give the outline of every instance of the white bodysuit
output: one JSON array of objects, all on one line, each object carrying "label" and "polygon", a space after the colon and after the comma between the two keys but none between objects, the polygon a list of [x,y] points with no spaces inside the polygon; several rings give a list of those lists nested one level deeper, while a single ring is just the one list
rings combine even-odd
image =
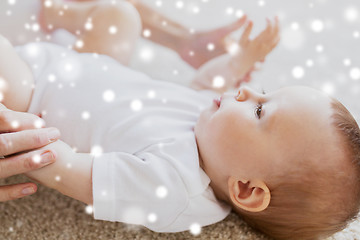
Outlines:
[{"label": "white bodysuit", "polygon": [[46,43],[34,43],[16,48],[19,54],[29,65],[35,75],[35,87],[29,111],[36,114],[41,113],[48,126],[57,127],[61,133],[61,139],[79,152],[94,154],[92,173],[93,189],[94,218],[111,221],[119,221],[132,224],[141,224],[154,231],[161,232],[171,232],[186,231],[193,224],[204,226],[220,221],[230,213],[230,207],[218,201],[209,185],[210,180],[199,165],[198,151],[193,129],[202,109],[209,107],[216,94],[209,91],[197,91],[171,83],[152,80],[147,76],[123,66],[111,58],[106,56],[86,53],[80,54],[62,47]]}]

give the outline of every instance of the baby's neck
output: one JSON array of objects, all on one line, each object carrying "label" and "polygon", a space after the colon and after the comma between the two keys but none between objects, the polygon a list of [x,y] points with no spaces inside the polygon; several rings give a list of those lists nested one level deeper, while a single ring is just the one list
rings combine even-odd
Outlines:
[{"label": "baby's neck", "polygon": [[216,185],[212,180],[210,183],[210,187],[212,188],[215,195],[217,199],[226,203],[230,203],[229,198],[229,197],[226,193],[226,191],[222,191],[224,190],[220,188],[222,187]]},{"label": "baby's neck", "polygon": [[[229,203],[229,198],[227,194],[226,195],[226,191],[224,192],[221,187],[216,184],[215,182],[210,179],[210,187],[212,188],[217,199],[223,201],[227,203]],[[204,163],[199,153],[199,164],[203,171],[206,173],[206,169],[204,167]]]},{"label": "baby's neck", "polygon": [[[217,199],[223,201],[227,203],[229,203],[229,198],[226,192],[222,191],[221,187],[216,184],[210,179],[211,180],[210,185],[211,189],[212,188]],[[197,143],[198,153],[199,165],[203,171],[207,174],[203,159],[202,159],[199,148],[199,146]]]}]

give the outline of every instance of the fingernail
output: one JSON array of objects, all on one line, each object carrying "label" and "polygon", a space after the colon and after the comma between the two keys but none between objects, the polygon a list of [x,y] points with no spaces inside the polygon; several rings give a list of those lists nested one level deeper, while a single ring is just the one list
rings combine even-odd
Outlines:
[{"label": "fingernail", "polygon": [[58,129],[52,128],[48,133],[48,138],[50,142],[54,142],[55,141],[60,137],[60,133]]},{"label": "fingernail", "polygon": [[52,162],[53,162],[54,156],[52,152],[50,151],[45,151],[45,152],[41,154],[41,163],[44,164],[48,164]]},{"label": "fingernail", "polygon": [[29,195],[34,193],[35,191],[33,187],[27,187],[23,189],[22,189],[21,193],[24,195]]}]

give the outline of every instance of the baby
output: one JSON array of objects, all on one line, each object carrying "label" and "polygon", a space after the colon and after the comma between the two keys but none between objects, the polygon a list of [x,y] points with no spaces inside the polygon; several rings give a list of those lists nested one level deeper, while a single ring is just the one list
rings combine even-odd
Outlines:
[{"label": "baby", "polygon": [[[315,239],[330,235],[342,229],[357,213],[360,200],[359,176],[360,134],[358,125],[343,105],[319,91],[305,87],[288,87],[269,94],[260,94],[246,87],[241,87],[239,91],[222,93],[230,86],[237,86],[256,61],[261,61],[278,43],[278,23],[276,19],[254,40],[248,40],[252,24],[246,28],[240,40],[241,50],[234,55],[220,56],[202,66],[191,85],[195,89],[213,88],[217,93],[206,90],[196,91],[178,85],[150,80],[147,76],[123,66],[110,57],[85,53],[81,54],[55,45],[44,43],[34,43],[15,49],[4,38],[0,38],[0,72],[3,102],[10,109],[40,114],[49,126],[57,127],[62,133],[62,139],[51,144],[28,156],[35,165],[57,155],[56,163],[28,174],[32,178],[71,197],[94,206],[94,218],[143,225],[152,230],[162,232],[186,231],[193,224],[204,226],[220,221],[226,217],[232,209],[239,214],[253,227],[277,239]],[[215,88],[209,83],[217,76],[223,76],[227,81],[225,85]],[[5,156],[10,159],[17,156]]]}]

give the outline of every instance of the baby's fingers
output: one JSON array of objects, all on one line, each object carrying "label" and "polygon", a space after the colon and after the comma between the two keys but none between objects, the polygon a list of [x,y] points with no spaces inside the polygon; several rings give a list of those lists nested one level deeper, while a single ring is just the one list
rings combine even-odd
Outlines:
[{"label": "baby's fingers", "polygon": [[274,30],[274,35],[278,35],[279,33],[280,28],[279,25],[279,19],[276,15],[275,19]]},{"label": "baby's fingers", "polygon": [[268,18],[266,18],[267,24],[266,30],[264,30],[268,33],[273,33],[274,28],[270,19]]},{"label": "baby's fingers", "polygon": [[280,39],[280,35],[279,33],[280,31],[279,20],[277,16],[275,18],[275,23],[273,35],[273,39],[275,39],[275,41],[277,44]]},{"label": "baby's fingers", "polygon": [[253,23],[254,22],[250,21],[249,22],[241,37],[239,42],[241,46],[243,46],[249,41],[249,37],[251,33],[253,27]]},{"label": "baby's fingers", "polygon": [[267,25],[266,27],[255,39],[256,42],[261,43],[259,42],[267,43],[268,45],[272,43],[274,38],[275,38],[277,34],[276,31],[276,22],[274,26],[271,21],[271,20],[267,18],[266,21],[267,21]]},{"label": "baby's fingers", "polygon": [[260,34],[263,39],[261,39],[267,41],[271,40],[272,37],[274,33],[274,27],[270,19],[268,18],[266,18],[267,24],[266,29]]}]

